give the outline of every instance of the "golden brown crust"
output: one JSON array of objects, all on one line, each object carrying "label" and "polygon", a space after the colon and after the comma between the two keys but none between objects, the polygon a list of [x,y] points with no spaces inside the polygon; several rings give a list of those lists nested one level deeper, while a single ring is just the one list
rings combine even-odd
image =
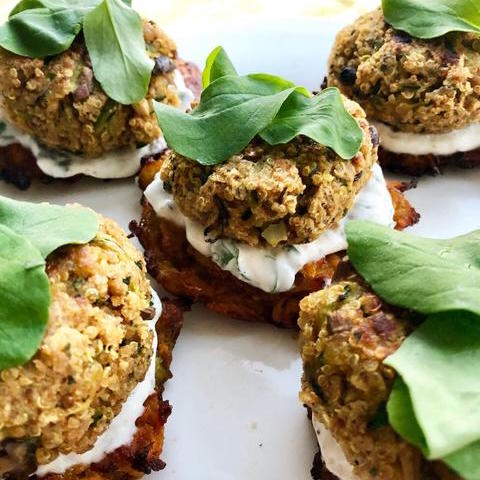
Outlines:
[{"label": "golden brown crust", "polygon": [[[386,480],[461,480],[441,463],[426,461],[418,449],[407,443],[394,432],[386,418],[385,405],[389,397],[395,377],[393,369],[384,365],[382,361],[397,350],[419,321],[404,311],[391,308],[370,291],[350,267],[342,277],[346,280],[306,297],[301,301],[299,324],[301,331],[300,341],[304,370],[300,398],[316,418],[326,426],[340,445],[359,479],[368,480],[379,478]],[[319,464],[320,480],[326,478],[325,468]]]},{"label": "golden brown crust", "polygon": [[[137,236],[144,247],[148,271],[167,291],[182,298],[203,303],[213,311],[246,321],[272,323],[283,328],[297,328],[298,304],[302,298],[312,292],[323,288],[330,279],[334,277],[343,254],[329,255],[326,259],[308,264],[297,275],[294,288],[288,292],[276,294],[267,293],[238,279],[192,248],[186,239],[184,230],[158,217],[145,199],[141,223],[132,222],[131,229]],[[417,223],[419,217],[398,188],[406,186],[397,183],[390,187],[396,211],[396,219],[401,229]],[[139,185],[143,190],[147,187],[161,167],[162,159],[146,162],[140,172]]]},{"label": "golden brown crust", "polygon": [[480,121],[480,61],[479,36],[471,33],[452,33],[434,40],[422,40],[413,38],[404,33],[396,31],[386,24],[380,8],[363,16],[339,33],[330,57],[328,86],[338,86],[344,94],[361,104],[371,121],[379,121],[403,131],[418,133],[444,133]]},{"label": "golden brown crust", "polygon": [[467,169],[474,168],[480,165],[480,148],[467,152],[459,152],[452,155],[445,156],[433,155],[423,155],[397,154],[379,147],[379,163],[385,168],[392,171],[414,176],[420,176],[426,174],[432,174],[434,175],[442,173],[444,167],[452,166]]},{"label": "golden brown crust", "polygon": [[160,458],[163,449],[165,424],[171,412],[171,408],[168,402],[162,399],[164,384],[171,375],[169,370],[172,358],[172,351],[182,326],[183,309],[181,305],[163,298],[163,308],[162,315],[157,324],[158,341],[157,360],[162,367],[157,369],[157,394],[151,395],[145,403],[145,412],[136,422],[138,430],[131,444],[121,447],[110,454],[101,462],[90,466],[86,469],[69,471],[62,475],[47,475],[38,480],[132,480],[141,478],[146,474],[164,469],[165,464]]}]

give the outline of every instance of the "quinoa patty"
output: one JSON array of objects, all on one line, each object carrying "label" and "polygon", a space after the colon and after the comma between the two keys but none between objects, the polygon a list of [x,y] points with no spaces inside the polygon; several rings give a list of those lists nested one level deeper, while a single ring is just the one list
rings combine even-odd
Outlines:
[{"label": "quinoa patty", "polygon": [[[362,480],[461,480],[458,476],[450,471],[443,463],[427,461],[416,447],[409,444],[396,434],[385,418],[385,406],[391,391],[395,377],[394,370],[383,364],[383,360],[395,352],[411,332],[414,321],[407,312],[389,307],[370,291],[346,262],[342,277],[345,281],[306,297],[300,304],[300,340],[304,370],[300,398],[320,422],[325,425],[342,448],[356,475]],[[334,480],[322,466],[317,464],[315,470],[320,480]]]},{"label": "quinoa patty", "polygon": [[[0,178],[22,190],[28,189],[32,181],[37,179],[44,180],[48,180],[48,177],[41,171],[36,162],[36,158],[30,150],[17,143],[2,147],[0,145]],[[198,67],[192,63],[184,61],[176,58],[175,62],[178,69],[183,76],[187,87],[194,93],[196,99],[200,98],[201,90],[201,73]]]},{"label": "quinoa patty", "polygon": [[344,98],[345,106],[357,121],[363,131],[363,141],[359,151],[352,160],[343,160],[330,149],[304,137],[298,137],[287,144],[273,147],[257,138],[239,154],[232,157],[225,163],[211,167],[202,165],[173,152],[162,165],[161,175],[164,184],[170,188],[176,203],[184,215],[201,224],[212,239],[229,238],[254,246],[308,243],[318,238],[320,234],[337,224],[352,207],[357,194],[370,179],[372,167],[377,159],[378,135],[365,119],[365,113],[356,103]]},{"label": "quinoa patty", "polygon": [[1,106],[8,120],[21,130],[36,137],[48,147],[80,154],[91,159],[109,151],[128,146],[135,147],[151,143],[160,137],[161,133],[153,108],[152,100],[162,101],[176,107],[180,102],[174,80],[177,56],[175,44],[154,22],[144,21],[144,37],[149,54],[155,63],[149,90],[146,98],[130,106],[122,105],[109,98],[95,79],[89,56],[82,37],[76,40],[69,50],[53,58],[37,59],[22,57],[0,49],[0,79]]},{"label": "quinoa patty", "polygon": [[[158,217],[146,199],[144,199],[141,223],[132,222],[131,229],[136,234],[146,251],[147,268],[150,274],[169,292],[192,302],[199,301],[213,311],[246,321],[272,323],[283,328],[296,328],[298,315],[298,304],[301,299],[310,293],[325,287],[335,274],[344,253],[329,255],[326,259],[308,264],[297,275],[294,288],[288,292],[275,294],[267,293],[240,280],[222,269],[210,259],[202,255],[192,247],[186,239],[185,230],[162,218]],[[389,184],[389,188],[395,208],[395,220],[400,230],[416,223],[419,217],[401,192],[409,186],[397,182]],[[139,184],[144,189],[152,182],[162,163],[162,159],[145,163],[140,173]]]},{"label": "quinoa patty", "polygon": [[404,33],[395,30],[385,22],[382,10],[378,9],[359,18],[354,24],[347,27],[338,34],[329,62],[328,85],[337,87],[346,95],[360,103],[366,111],[369,120],[382,122],[401,131],[417,133],[443,133],[462,128],[480,120],[480,36],[472,33],[451,33],[437,39],[429,40],[415,39]]},{"label": "quinoa patty", "polygon": [[[151,286],[146,276],[145,263],[141,254],[131,245],[123,231],[112,221],[100,217],[101,225],[97,236],[86,245],[61,248],[48,257],[46,269],[52,297],[47,331],[38,352],[27,364],[0,372],[0,473],[10,471],[16,453],[30,454],[30,462],[17,458],[21,463],[20,468],[33,469],[12,474],[6,478],[25,478],[22,474],[35,472],[37,465],[47,465],[60,454],[82,453],[91,449],[97,439],[109,426],[137,384],[143,380],[150,364],[153,351],[153,334],[146,320],[153,318]],[[154,415],[159,408],[153,401],[151,409]]]}]

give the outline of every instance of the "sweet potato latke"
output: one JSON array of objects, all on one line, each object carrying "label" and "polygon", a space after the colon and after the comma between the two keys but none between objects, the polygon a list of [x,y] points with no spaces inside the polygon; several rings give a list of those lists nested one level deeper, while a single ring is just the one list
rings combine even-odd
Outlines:
[{"label": "sweet potato latke", "polygon": [[[335,275],[344,254],[331,254],[323,260],[306,265],[297,276],[294,288],[288,292],[275,294],[267,293],[239,280],[191,247],[185,236],[185,231],[171,223],[158,217],[145,199],[143,205],[143,214],[140,223],[132,222],[131,229],[136,234],[146,251],[147,268],[152,276],[169,292],[182,298],[203,303],[213,311],[246,321],[259,322],[270,322],[281,327],[296,328],[298,313],[298,304],[301,299],[310,293],[324,288]],[[395,219],[400,230],[416,223],[420,217],[402,194],[402,190],[409,187],[400,183],[394,183],[389,186],[395,206]],[[162,159],[151,159],[144,163],[140,176],[139,183],[143,190],[147,187],[161,167]]]},{"label": "sweet potato latke", "polygon": [[[408,318],[407,312],[393,308],[381,301],[364,283],[346,262],[340,282],[324,290],[312,294],[301,301],[299,325],[301,330],[300,342],[304,369],[300,398],[319,422],[323,423],[341,447],[359,480],[461,480],[458,476],[449,470],[443,463],[427,461],[418,449],[400,438],[388,423],[385,406],[390,394],[395,377],[395,371],[383,364],[383,360],[395,352],[412,331],[416,319]],[[315,480],[338,480],[328,470],[319,453],[315,458],[312,473]]]}]

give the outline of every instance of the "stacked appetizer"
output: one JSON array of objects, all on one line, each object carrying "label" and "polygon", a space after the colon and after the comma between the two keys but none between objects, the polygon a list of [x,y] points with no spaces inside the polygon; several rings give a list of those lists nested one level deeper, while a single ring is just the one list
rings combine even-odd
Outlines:
[{"label": "stacked appetizer", "polygon": [[450,240],[432,240],[415,237],[366,222],[351,222],[347,227],[349,263],[345,265],[344,272],[332,286],[309,296],[302,301],[300,317],[302,355],[304,366],[301,399],[310,409],[321,449],[313,473],[319,480],[478,480],[480,476],[480,392],[478,371],[480,359],[480,231]]},{"label": "stacked appetizer", "polygon": [[452,164],[462,167],[472,167],[480,164],[480,16],[475,2],[428,1],[416,0],[383,0],[383,8],[363,16],[339,33],[329,61],[328,85],[337,87],[348,97],[359,102],[366,112],[368,118],[377,128],[381,137],[380,160],[382,165],[414,175],[438,171],[441,166]]},{"label": "stacked appetizer", "polygon": [[183,111],[189,109],[202,84],[197,67],[179,60],[174,42],[153,22],[144,20],[123,0],[95,0],[87,1],[42,0],[37,2],[20,2],[0,30],[0,171],[4,178],[22,188],[27,188],[33,178],[49,177],[62,178],[84,175],[105,179],[128,177],[138,172],[141,158],[161,153],[166,147],[152,107],[153,100],[164,102]]},{"label": "stacked appetizer", "polygon": [[135,479],[165,466],[159,457],[162,451],[164,426],[170,412],[169,403],[162,400],[163,384],[170,376],[171,353],[181,325],[181,310],[167,302],[161,317],[162,305],[150,287],[143,258],[132,246],[124,233],[115,223],[79,206],[60,207],[47,204],[31,204],[0,197],[0,391],[0,478],[6,480],[24,480],[30,477],[47,480],[66,480]]},{"label": "stacked appetizer", "polygon": [[145,189],[143,217],[140,224],[131,226],[145,248],[148,270],[168,291],[181,297],[202,302],[214,311],[245,320],[269,322],[295,329],[298,313],[298,301],[306,295],[329,284],[335,273],[346,246],[344,227],[349,219],[367,219],[391,227],[404,228],[418,221],[418,216],[395,185],[391,186],[392,199],[377,161],[378,134],[365,119],[365,113],[359,105],[343,97],[336,88],[325,90],[317,96],[281,78],[265,74],[239,76],[224,51],[218,47],[208,58],[204,74],[204,89],[199,106],[188,114],[159,103],[155,106],[160,126],[171,149],[159,159],[145,164],[140,175],[140,186]]}]

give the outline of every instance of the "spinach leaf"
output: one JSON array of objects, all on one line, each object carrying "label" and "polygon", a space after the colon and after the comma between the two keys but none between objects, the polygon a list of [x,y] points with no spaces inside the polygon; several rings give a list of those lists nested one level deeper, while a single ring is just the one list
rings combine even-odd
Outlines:
[{"label": "spinach leaf", "polygon": [[380,296],[391,304],[426,314],[457,310],[466,310],[480,315],[480,231],[448,240],[435,240],[417,237],[368,222],[352,221],[347,224],[348,253],[351,261],[357,270]]},{"label": "spinach leaf", "polygon": [[362,143],[363,133],[355,119],[346,111],[340,92],[335,88],[328,88],[312,98],[308,98],[298,93],[291,95],[283,105],[278,114],[270,125],[259,134],[270,145],[286,144],[299,135],[305,135],[322,145],[332,148],[340,156],[345,159],[350,159],[356,155]]},{"label": "spinach leaf", "polygon": [[40,252],[26,240],[5,226],[0,224],[0,370],[9,368],[23,364],[32,358],[41,343],[47,326],[50,297],[49,282],[45,270],[45,262]]},{"label": "spinach leaf", "polygon": [[425,39],[432,39],[454,31],[480,33],[480,3],[475,0],[383,0],[383,10],[386,21],[396,29],[407,32],[414,37]]},{"label": "spinach leaf", "polygon": [[362,131],[353,117],[347,112],[337,89],[331,89],[315,98],[305,89],[277,76],[265,74],[238,75],[226,53],[221,47],[217,47],[208,57],[203,80],[206,86],[198,107],[188,114],[158,102],[154,104],[159,124],[169,145],[177,152],[204,165],[213,165],[221,163],[242,150],[257,134],[272,145],[287,143],[297,136],[305,135],[333,149],[344,158],[353,158],[362,143]]},{"label": "spinach leaf", "polygon": [[234,76],[238,76],[237,72],[226,52],[221,46],[219,46],[211,52],[207,59],[203,74],[203,89],[207,88],[211,83],[219,78],[230,75]]},{"label": "spinach leaf", "polygon": [[465,479],[473,478],[478,479],[480,474],[480,413],[478,406],[480,395],[480,380],[478,373],[480,366],[480,320],[478,316],[467,312],[449,312],[431,316],[407,339],[396,353],[388,358],[385,363],[394,368],[401,377],[397,378],[387,408],[391,425],[401,436],[421,449],[427,459],[441,459],[459,473]]},{"label": "spinach leaf", "polygon": [[131,104],[139,101],[147,95],[154,63],[147,55],[143,34],[143,26],[141,16],[121,0],[103,0],[96,8],[86,15],[83,26],[86,45],[90,55],[95,76],[108,96],[121,104]]},{"label": "spinach leaf", "polygon": [[93,211],[82,207],[72,206],[63,207],[49,204],[36,204],[16,201],[5,197],[0,196],[0,223],[7,227],[28,241],[39,250],[43,257],[47,258],[49,254],[61,246],[72,244],[84,244],[96,237],[99,227],[98,217]]},{"label": "spinach leaf", "polygon": [[226,76],[218,79],[204,90],[199,107],[190,114],[183,113],[176,109],[158,102],[154,104],[159,123],[169,146],[179,153],[204,165],[213,165],[225,161],[233,155],[238,153],[262,130],[272,122],[286,99],[296,89],[288,82],[279,80],[268,82],[251,76],[245,77]]},{"label": "spinach leaf", "polygon": [[68,49],[81,29],[81,23],[82,15],[74,9],[69,10],[65,9],[52,11],[48,8],[36,8],[22,11],[10,17],[8,21],[0,26],[0,46],[16,54],[28,57],[42,58],[60,53]]}]

